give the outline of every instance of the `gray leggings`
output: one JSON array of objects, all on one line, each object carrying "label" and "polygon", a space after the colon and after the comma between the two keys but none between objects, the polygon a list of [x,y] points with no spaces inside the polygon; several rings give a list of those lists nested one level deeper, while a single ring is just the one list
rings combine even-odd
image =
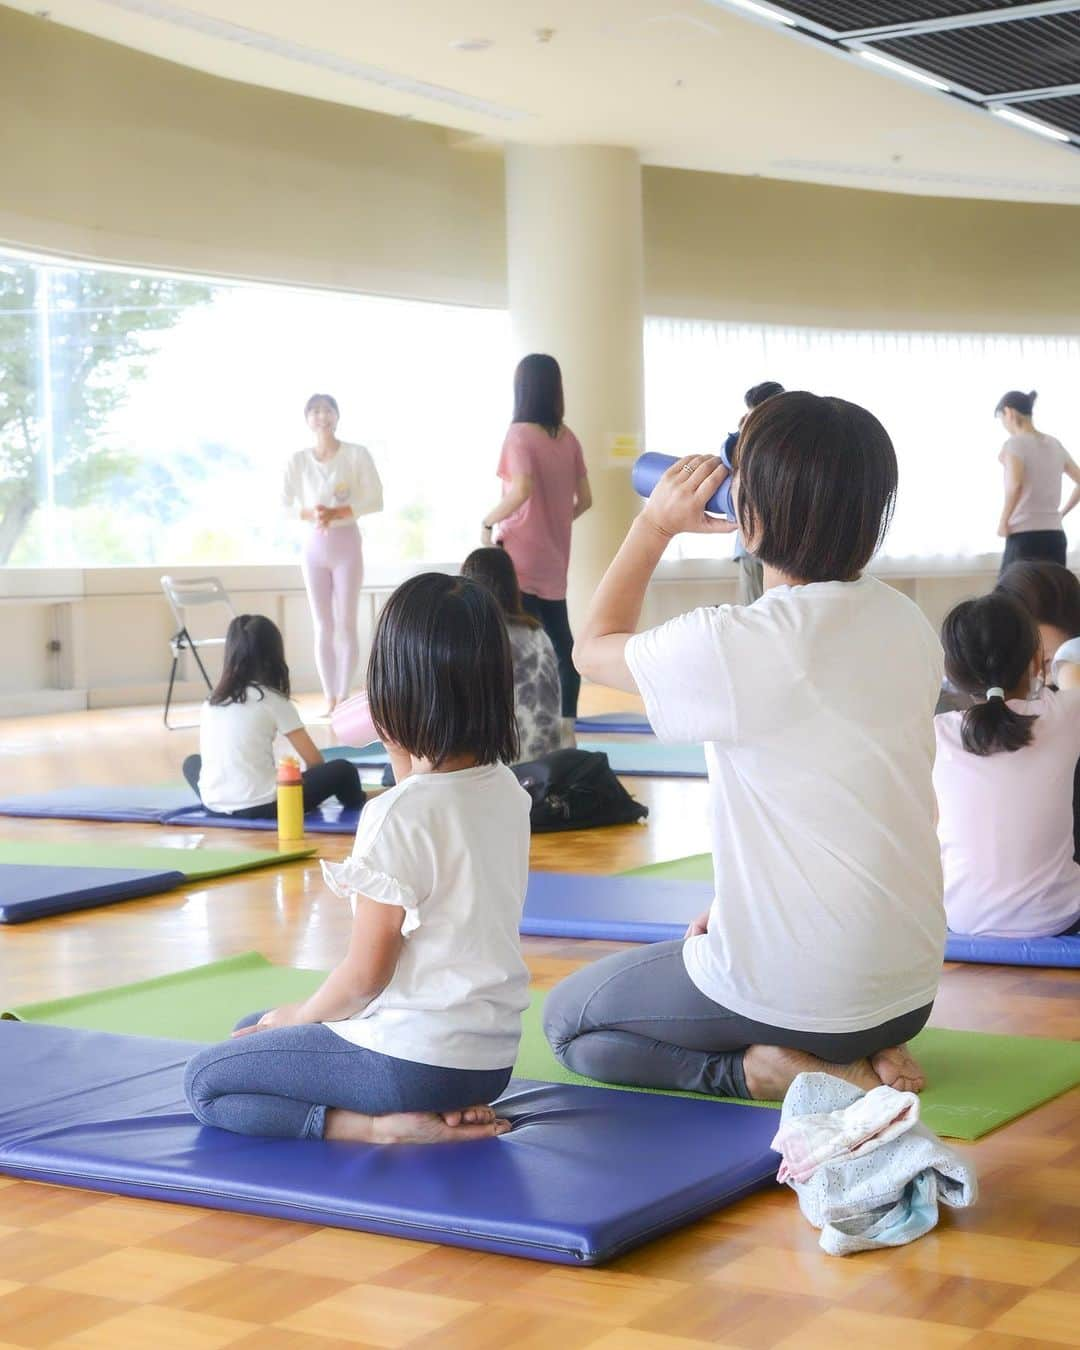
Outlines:
[{"label": "gray leggings", "polygon": [[682,939],[639,947],[606,958],[576,971],[551,991],[544,1010],[544,1030],[558,1059],[573,1071],[603,1082],[748,1098],[742,1056],[750,1045],[770,1045],[804,1051],[832,1063],[850,1063],[909,1040],[922,1029],[929,1017],[932,1004],[865,1031],[832,1034],[790,1030],[755,1022],[730,1011],[701,994],[687,974],[682,955]]},{"label": "gray leggings", "polygon": [[[393,1057],[355,1045],[320,1023],[270,1029],[205,1048],[188,1062],[184,1086],[189,1105],[200,1123],[244,1134],[275,1137],[321,1139],[324,1133],[326,1109],[335,1107],[373,1116],[402,1112],[429,1111],[444,1112],[493,1101],[505,1088],[513,1070],[470,1070],[436,1067]],[[238,1027],[253,1024],[262,1015],[256,1012],[238,1022]]]}]

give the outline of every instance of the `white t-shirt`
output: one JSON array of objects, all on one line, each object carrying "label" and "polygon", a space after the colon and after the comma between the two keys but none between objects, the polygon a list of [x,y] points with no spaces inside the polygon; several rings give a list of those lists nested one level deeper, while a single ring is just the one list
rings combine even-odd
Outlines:
[{"label": "white t-shirt", "polygon": [[492,765],[451,772],[414,775],[365,805],[351,858],[340,864],[323,863],[324,878],[334,893],[352,900],[356,893],[405,909],[403,948],[390,983],[373,1001],[350,1019],[325,1024],[355,1045],[418,1063],[460,1069],[503,1069],[515,1063],[520,1036],[520,1016],[528,1002],[528,972],[521,955],[519,929],[528,878],[530,798],[505,765]]},{"label": "white t-shirt", "polygon": [[[320,505],[328,507],[350,506],[355,517],[382,511],[383,507],[382,484],[370,453],[364,446],[341,442],[337,453],[325,462],[320,462],[310,448],[295,452],[288,460],[285,471],[281,504],[287,509],[311,509]],[[347,517],[330,521],[330,528],[353,525],[354,521]]]},{"label": "white t-shirt", "polygon": [[942,654],[936,636],[915,604],[879,580],[867,578],[770,589],[751,607],[722,606],[697,610],[629,640],[625,656],[658,737],[671,742],[704,742],[709,776],[715,894],[706,934],[686,940],[683,951],[687,973],[704,995],[741,1016],[786,1029],[840,1033],[868,1029],[931,1003],[940,977],[945,931],[940,860],[934,828],[932,715],[942,679]]},{"label": "white t-shirt", "polygon": [[1073,859],[1073,779],[1080,752],[1080,690],[1046,691],[1036,701],[1010,700],[1008,706],[1018,713],[1036,715],[1031,744],[1017,751],[978,756],[964,749],[961,742],[962,712],[947,712],[936,717],[937,749],[934,777],[940,812],[938,829],[945,877],[945,905],[950,929],[957,932],[1022,938],[1060,934],[1080,917],[1080,867]]},{"label": "white t-shirt", "polygon": [[276,769],[273,747],[276,734],[288,735],[304,726],[297,708],[277,691],[249,685],[245,701],[219,705],[203,703],[200,715],[200,750],[202,762],[199,780],[199,793],[204,804],[212,811],[231,812],[272,802],[276,795]]}]

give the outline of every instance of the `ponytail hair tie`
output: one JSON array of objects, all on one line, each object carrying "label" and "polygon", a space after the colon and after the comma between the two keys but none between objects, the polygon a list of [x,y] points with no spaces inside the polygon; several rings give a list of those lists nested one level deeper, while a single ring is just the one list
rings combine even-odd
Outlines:
[{"label": "ponytail hair tie", "polygon": [[1005,695],[1005,691],[1000,687],[991,687],[986,692],[986,700],[990,701],[996,698],[1000,699],[1004,701]]}]

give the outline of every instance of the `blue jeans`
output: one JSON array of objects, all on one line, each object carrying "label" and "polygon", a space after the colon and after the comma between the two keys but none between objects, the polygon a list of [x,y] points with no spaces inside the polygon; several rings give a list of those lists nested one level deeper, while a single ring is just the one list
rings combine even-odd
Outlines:
[{"label": "blue jeans", "polygon": [[[271,1137],[322,1139],[327,1108],[337,1108],[374,1116],[413,1111],[446,1112],[493,1101],[504,1091],[513,1070],[465,1070],[430,1066],[381,1054],[353,1044],[319,1023],[266,1030],[205,1048],[189,1061],[185,1075],[185,1096],[199,1122],[243,1134]],[[255,1012],[236,1025],[252,1025],[263,1014]]]}]

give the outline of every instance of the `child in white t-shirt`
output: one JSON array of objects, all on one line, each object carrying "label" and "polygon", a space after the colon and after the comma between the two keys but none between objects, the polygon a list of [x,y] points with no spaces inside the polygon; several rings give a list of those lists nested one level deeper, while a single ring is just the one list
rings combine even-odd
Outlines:
[{"label": "child in white t-shirt", "polygon": [[516,1057],[528,982],[518,934],[528,875],[530,799],[507,767],[518,751],[509,642],[497,604],[486,588],[465,578],[425,573],[398,587],[379,618],[367,680],[372,718],[392,757],[397,785],[366,806],[350,859],[323,869],[329,889],[352,903],[354,918],[348,952],[308,1000],[243,1019],[229,1041],[201,1052],[188,1065],[185,1087],[191,1108],[202,1123],[248,1134],[377,1142],[438,1142],[494,1136],[510,1128],[488,1105],[505,1089]]},{"label": "child in white t-shirt", "polygon": [[232,620],[227,630],[221,678],[200,711],[200,753],[186,757],[182,773],[210,812],[246,819],[277,819],[274,744],[277,735],[286,737],[304,761],[303,786],[304,811],[309,811],[335,796],[344,808],[359,809],[366,800],[356,767],[342,760],[326,762],[304,727],[299,711],[290,700],[290,680],[281,632],[272,621],[261,615],[239,615]]},{"label": "child in white t-shirt", "polygon": [[955,687],[980,699],[964,712],[949,712],[936,717],[937,749],[934,778],[940,813],[938,829],[944,871],[946,912],[950,929],[960,933],[1025,938],[1074,932],[1080,920],[1080,867],[1074,860],[1072,793],[1074,772],[1080,752],[1080,690],[1042,688],[1043,651],[1032,615],[1011,595],[1000,591],[960,604],[947,616],[942,629],[947,674]]},{"label": "child in white t-shirt", "polygon": [[731,532],[735,525],[706,516],[704,508],[726,470],[712,456],[690,456],[664,474],[594,596],[574,652],[580,671],[597,682],[640,694],[659,738],[706,745],[716,894],[711,909],[691,926],[686,938],[608,957],[572,975],[549,996],[544,1025],[556,1053],[573,1070],[604,1081],[764,1099],[782,1097],[795,1075],[805,1070],[837,1073],[868,1089],[883,1082],[918,1091],[924,1076],[903,1045],[928,1019],[939,981],[945,936],[940,861],[934,827],[932,717],[943,673],[939,642],[917,607],[895,589],[863,573],[889,522],[897,484],[896,456],[886,431],[870,412],[842,400],[793,391],[774,396],[748,415],[736,447],[733,498],[746,546],[764,565],[764,595],[752,606],[702,608],[635,636],[647,585],[671,538],[682,531]]}]

